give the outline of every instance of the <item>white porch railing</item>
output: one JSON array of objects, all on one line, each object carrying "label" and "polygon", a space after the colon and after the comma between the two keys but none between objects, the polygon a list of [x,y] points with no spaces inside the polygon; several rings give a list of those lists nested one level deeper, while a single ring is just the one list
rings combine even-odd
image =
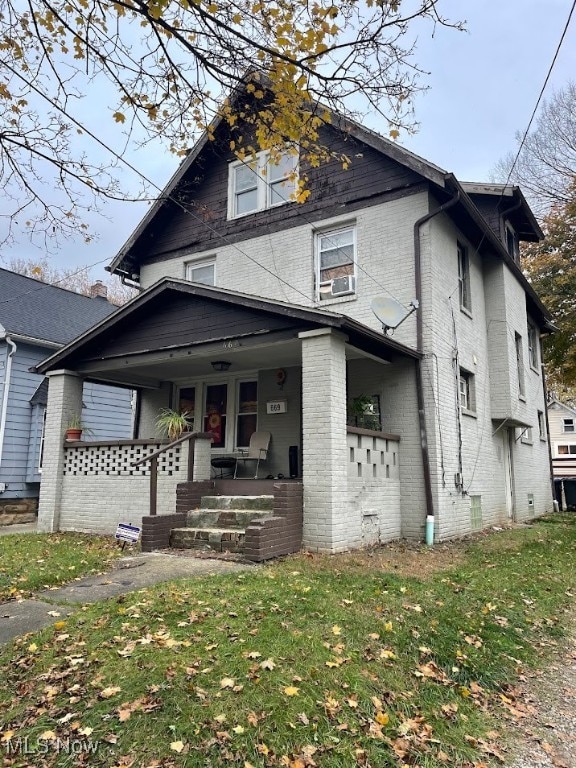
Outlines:
[{"label": "white porch railing", "polygon": [[[143,515],[149,515],[150,484],[150,469],[149,462],[134,468],[133,464],[167,445],[167,441],[155,440],[119,440],[109,441],[66,443],[64,447],[64,464],[61,483],[60,529],[106,533],[114,532],[119,521],[140,526]],[[158,471],[157,494],[159,515],[175,512],[176,486],[188,479],[188,443],[183,443],[169,449],[158,457]]]}]

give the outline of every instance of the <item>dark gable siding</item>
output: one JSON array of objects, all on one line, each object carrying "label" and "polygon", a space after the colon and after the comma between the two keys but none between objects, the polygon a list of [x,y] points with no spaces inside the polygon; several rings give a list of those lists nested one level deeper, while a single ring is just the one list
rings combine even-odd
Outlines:
[{"label": "dark gable siding", "polygon": [[469,195],[473,202],[498,238],[502,240],[501,218],[502,214],[498,207],[502,208],[501,197],[499,196],[478,195],[473,193]]},{"label": "dark gable siding", "polygon": [[151,263],[171,258],[180,252],[192,253],[262,235],[301,224],[307,220],[315,221],[380,202],[388,197],[411,192],[424,183],[421,176],[360,142],[327,126],[324,130],[323,143],[336,153],[348,155],[352,163],[346,171],[338,161],[333,160],[319,168],[308,170],[311,195],[304,204],[288,204],[231,221],[227,221],[228,165],[235,158],[228,149],[228,141],[221,136],[207,146],[175,193],[192,212],[187,214],[175,203],[168,201],[133,248],[132,255],[139,263]]},{"label": "dark gable siding", "polygon": [[302,323],[263,312],[226,304],[202,297],[184,296],[168,292],[149,302],[123,322],[121,326],[99,335],[96,343],[87,345],[81,353],[73,358],[75,364],[94,358],[103,359],[112,356],[163,349],[167,347],[182,346],[265,331],[270,332],[298,326]]}]

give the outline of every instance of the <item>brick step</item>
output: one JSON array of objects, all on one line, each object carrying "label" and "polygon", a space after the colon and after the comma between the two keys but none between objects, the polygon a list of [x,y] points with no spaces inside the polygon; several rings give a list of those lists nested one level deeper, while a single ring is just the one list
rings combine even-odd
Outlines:
[{"label": "brick step", "polygon": [[253,520],[272,516],[272,510],[267,510],[216,508],[202,508],[197,510],[192,510],[187,513],[186,525],[191,528],[244,529]]},{"label": "brick step", "polygon": [[196,549],[208,551],[227,552],[243,552],[245,533],[244,529],[202,528],[187,528],[172,528],[170,539],[170,546],[179,549]]},{"label": "brick step", "polygon": [[273,509],[274,495],[243,496],[223,495],[217,496],[202,496],[200,505],[201,509],[229,510],[243,510],[270,511]]}]

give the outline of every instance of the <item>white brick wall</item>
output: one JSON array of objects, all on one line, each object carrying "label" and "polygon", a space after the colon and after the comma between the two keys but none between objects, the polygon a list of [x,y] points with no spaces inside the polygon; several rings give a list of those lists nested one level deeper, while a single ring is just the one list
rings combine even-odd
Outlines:
[{"label": "white brick wall", "polygon": [[329,330],[307,331],[302,335],[302,388],[303,466],[304,502],[303,546],[317,551],[336,552],[359,546],[362,542],[359,510],[350,510],[348,505],[346,423],[346,366],[344,337]]},{"label": "white brick wall", "polygon": [[[413,244],[413,222],[428,211],[428,193],[419,193],[323,221],[313,226],[307,223],[266,236],[245,240],[236,246],[226,245],[201,253],[194,254],[194,261],[216,253],[217,286],[313,307],[313,291],[314,230],[323,230],[356,221],[358,260],[360,267],[358,271],[357,298],[339,299],[337,303],[323,302],[317,305],[346,314],[380,331],[381,325],[374,316],[370,308],[372,298],[391,292],[406,305],[414,299]],[[184,278],[186,257],[182,254],[176,258],[142,266],[141,283],[145,289],[165,276]],[[396,332],[395,338],[404,343],[415,345],[415,316],[411,316]],[[291,285],[292,289],[249,260],[244,253],[256,260]]]},{"label": "white brick wall", "polygon": [[[82,531],[105,533],[114,533],[119,522],[140,525],[142,517],[149,514],[150,475],[131,475],[129,470],[124,470],[121,475],[79,475],[67,474],[62,477],[62,496],[59,530]],[[179,460],[169,474],[167,469],[158,472],[157,503],[157,514],[171,514],[175,512],[176,502],[176,485],[187,480],[187,459],[189,442],[181,444]],[[93,448],[106,453],[106,448]]]},{"label": "white brick wall", "polygon": [[[542,380],[539,371],[533,371],[528,365],[526,304],[524,291],[507,267],[493,269],[490,261],[481,259],[446,217],[442,216],[432,220],[427,227],[424,274],[424,386],[433,480],[433,493],[436,516],[436,534],[440,539],[467,534],[470,530],[470,495],[481,495],[484,526],[501,523],[507,520],[502,431],[495,433],[500,422],[493,421],[504,407],[509,415],[524,419],[533,425],[534,441],[529,447],[517,440],[513,449],[514,483],[517,520],[525,517],[529,492],[535,496],[534,514],[541,514],[552,508],[546,443],[538,438],[537,410],[543,410]],[[468,246],[470,262],[472,317],[461,311],[459,304],[456,239]],[[474,373],[476,396],[476,416],[459,415],[457,406],[458,366]],[[515,331],[523,335],[526,393],[525,403],[518,398],[514,341]],[[455,486],[454,477],[460,470],[458,457],[461,451],[464,494]],[[491,386],[492,377],[498,378],[498,387]]]},{"label": "white brick wall", "polygon": [[55,371],[49,374],[49,385],[46,418],[42,473],[39,501],[38,522],[38,531],[51,532],[59,530],[60,522],[60,507],[63,494],[62,481],[64,466],[64,438],[67,425],[71,416],[82,412],[82,379],[71,371]]},{"label": "white brick wall", "polygon": [[400,487],[399,464],[399,442],[389,439],[347,433],[348,461],[348,502],[351,515],[360,515],[362,540],[362,545],[367,546],[395,539],[401,537]]}]

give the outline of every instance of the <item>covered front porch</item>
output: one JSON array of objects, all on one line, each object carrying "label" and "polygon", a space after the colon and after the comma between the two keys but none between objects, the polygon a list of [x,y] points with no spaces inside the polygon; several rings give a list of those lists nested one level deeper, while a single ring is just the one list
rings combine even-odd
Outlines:
[{"label": "covered front porch", "polygon": [[[271,521],[291,508],[290,547],[335,552],[401,536],[401,454],[395,407],[414,388],[414,353],[373,330],[338,314],[276,303],[181,281],[163,280],[39,367],[50,380],[39,523],[42,530],[72,529],[111,532],[120,521],[136,524],[150,516],[150,462],[140,460],[165,447],[155,425],[162,408],[189,411],[193,432],[205,436],[169,447],[158,456],[156,529],[164,532],[172,515],[187,515],[209,496],[274,496]],[[126,441],[68,443],[63,438],[69,414],[81,411],[83,381],[103,381],[133,388],[139,393],[134,439]],[[259,480],[252,480],[254,466],[239,469],[240,479],[221,478],[214,458],[235,456],[247,448],[255,431],[270,434],[269,450],[259,469]],[[351,422],[350,404],[354,398],[371,400],[369,428]],[[294,504],[300,493],[300,531],[296,533]],[[275,528],[264,522],[259,528]],[[193,444],[194,460],[188,458]],[[284,534],[276,529],[273,538]]]}]

